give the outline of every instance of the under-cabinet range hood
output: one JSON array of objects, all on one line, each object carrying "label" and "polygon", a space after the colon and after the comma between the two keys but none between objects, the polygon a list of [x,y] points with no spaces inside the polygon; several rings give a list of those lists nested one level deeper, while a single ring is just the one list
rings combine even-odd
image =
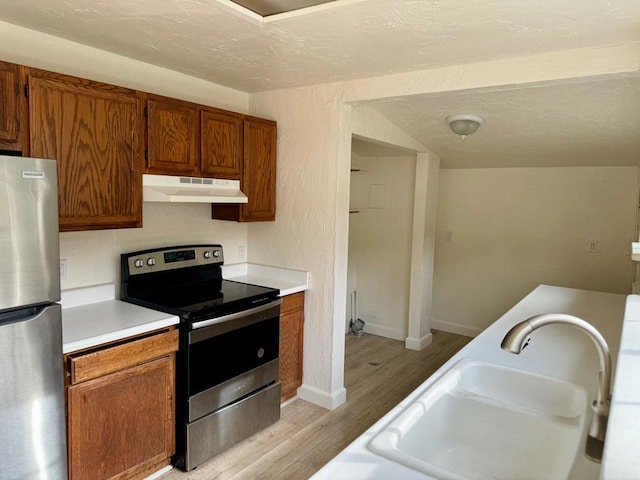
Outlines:
[{"label": "under-cabinet range hood", "polygon": [[171,176],[143,174],[143,200],[147,202],[198,203],[247,203],[248,199],[246,195],[240,191],[240,184],[239,180]]}]

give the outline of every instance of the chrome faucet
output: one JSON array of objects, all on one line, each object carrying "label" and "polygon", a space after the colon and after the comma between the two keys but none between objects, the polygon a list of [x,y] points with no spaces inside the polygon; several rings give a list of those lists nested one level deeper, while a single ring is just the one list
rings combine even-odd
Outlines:
[{"label": "chrome faucet", "polygon": [[512,353],[519,354],[528,344],[530,340],[530,334],[535,330],[546,325],[555,324],[566,324],[576,326],[586,333],[592,340],[598,352],[600,367],[597,397],[592,404],[593,415],[587,437],[586,452],[587,457],[599,463],[601,461],[609,412],[611,380],[611,356],[609,348],[603,336],[589,323],[577,317],[566,314],[557,314],[553,313],[537,315],[519,323],[509,330],[502,341],[501,348]]}]

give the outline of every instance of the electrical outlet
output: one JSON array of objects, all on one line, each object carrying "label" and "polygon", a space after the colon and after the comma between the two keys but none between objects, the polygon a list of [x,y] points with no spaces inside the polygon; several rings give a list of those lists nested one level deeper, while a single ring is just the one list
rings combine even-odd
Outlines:
[{"label": "electrical outlet", "polygon": [[67,260],[65,259],[60,259],[60,263],[59,268],[60,268],[59,272],[60,276],[60,280],[62,281],[66,280],[67,274]]},{"label": "electrical outlet", "polygon": [[448,230],[449,231],[445,231],[445,241],[448,242],[453,242],[453,232]]},{"label": "electrical outlet", "polygon": [[597,253],[598,251],[598,240],[588,240],[587,243],[587,252],[590,253]]},{"label": "electrical outlet", "polygon": [[239,246],[238,249],[238,260],[241,261],[245,261],[246,259],[246,246]]}]

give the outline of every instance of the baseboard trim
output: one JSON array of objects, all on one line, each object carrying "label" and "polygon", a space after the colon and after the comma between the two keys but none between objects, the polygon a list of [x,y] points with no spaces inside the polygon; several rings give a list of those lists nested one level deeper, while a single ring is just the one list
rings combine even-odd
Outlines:
[{"label": "baseboard trim", "polygon": [[451,322],[442,321],[433,319],[432,322],[432,328],[437,330],[441,330],[447,332],[470,337],[474,337],[480,334],[484,330],[476,327],[471,327],[464,325]]},{"label": "baseboard trim", "polygon": [[433,337],[432,333],[428,333],[428,334],[418,339],[416,338],[407,337],[405,340],[405,347],[408,349],[419,351],[424,349],[432,343]]},{"label": "baseboard trim", "polygon": [[168,465],[148,476],[143,479],[146,480],[155,480],[161,477],[172,470],[173,469],[172,465]]},{"label": "baseboard trim", "polygon": [[302,386],[297,389],[297,396],[301,399],[317,405],[327,409],[332,410],[345,403],[347,390],[343,387],[336,391],[337,392],[330,393],[308,385],[303,384]]},{"label": "baseboard trim", "polygon": [[401,330],[380,325],[367,322],[364,327],[364,332],[396,340],[404,341],[405,337],[405,333]]},{"label": "baseboard trim", "polygon": [[286,400],[280,404],[281,408],[282,408],[297,400],[298,398],[298,396],[296,395]]}]

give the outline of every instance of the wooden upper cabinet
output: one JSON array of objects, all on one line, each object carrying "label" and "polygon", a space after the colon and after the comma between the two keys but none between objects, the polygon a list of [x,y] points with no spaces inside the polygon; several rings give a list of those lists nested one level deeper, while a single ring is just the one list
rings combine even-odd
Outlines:
[{"label": "wooden upper cabinet", "polygon": [[248,197],[250,202],[241,206],[240,221],[258,221],[275,220],[276,184],[276,143],[277,131],[276,123],[272,121],[250,117],[244,117],[244,165],[241,188]]},{"label": "wooden upper cabinet", "polygon": [[200,143],[201,171],[204,176],[212,176],[221,178],[240,179],[242,168],[242,137],[243,127],[242,116],[236,113],[215,109],[201,107],[200,112]]},{"label": "wooden upper cabinet", "polygon": [[106,84],[30,68],[27,72],[29,95],[30,156],[56,159],[58,164],[58,184],[60,231],[67,231],[114,228],[140,227],[142,223],[141,148],[139,133],[142,129],[142,107],[135,91]]},{"label": "wooden upper cabinet", "polygon": [[199,161],[197,147],[198,120],[196,104],[154,95],[146,94],[146,138],[147,142],[146,163],[146,173],[193,176],[197,176],[199,172]]},{"label": "wooden upper cabinet", "polygon": [[260,221],[275,221],[276,201],[276,167],[277,125],[274,121],[248,116],[244,116],[243,121],[243,161],[241,181],[241,190],[248,196],[248,203],[239,205],[219,204],[212,205],[212,218],[217,219],[245,222]]},{"label": "wooden upper cabinet", "polygon": [[146,165],[145,172],[155,174],[178,175],[202,177],[213,177],[233,179],[240,179],[242,164],[242,118],[240,114],[146,93],[147,122],[146,137],[147,142]]},{"label": "wooden upper cabinet", "polygon": [[19,95],[20,89],[18,75],[18,66],[10,63],[0,62],[0,149],[11,150],[21,150],[20,137],[20,123],[19,119],[20,109]]}]

